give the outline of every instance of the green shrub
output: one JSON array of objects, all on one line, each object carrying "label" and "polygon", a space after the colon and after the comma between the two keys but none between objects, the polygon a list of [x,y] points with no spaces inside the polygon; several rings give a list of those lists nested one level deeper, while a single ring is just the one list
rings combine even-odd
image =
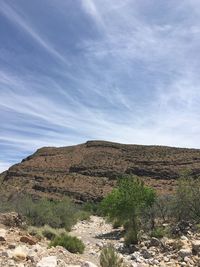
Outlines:
[{"label": "green shrub", "polygon": [[183,220],[194,220],[198,222],[200,222],[200,178],[196,178],[196,179],[192,178],[188,173],[188,177],[186,174],[179,179],[177,188],[176,193],[174,199],[174,207],[173,214],[176,218],[178,221]]},{"label": "green shrub", "polygon": [[76,237],[72,237],[72,236],[66,234],[62,234],[62,235],[55,237],[53,241],[51,241],[49,246],[51,247],[54,246],[61,246],[67,249],[69,252],[74,253],[80,253],[82,254],[84,252],[85,246],[81,240]]},{"label": "green shrub", "polygon": [[100,266],[103,267],[128,267],[123,263],[123,259],[119,257],[119,256],[114,248],[110,245],[109,246],[102,249],[100,256]]},{"label": "green shrub", "polygon": [[34,201],[28,196],[23,196],[13,203],[12,201],[10,204],[10,209],[8,210],[13,210],[23,215],[27,218],[28,223],[31,225],[40,227],[45,225],[45,224],[50,226],[54,228],[64,228],[68,231],[70,231],[72,226],[77,222],[79,210],[75,205],[70,199],[66,197],[61,201],[54,201],[46,199],[42,199]]}]

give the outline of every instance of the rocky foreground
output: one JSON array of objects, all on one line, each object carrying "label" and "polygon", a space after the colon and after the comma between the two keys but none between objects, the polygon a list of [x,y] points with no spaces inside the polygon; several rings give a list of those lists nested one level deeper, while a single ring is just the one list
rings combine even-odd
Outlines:
[{"label": "rocky foreground", "polygon": [[92,215],[89,221],[82,221],[75,225],[71,233],[81,239],[85,243],[86,247],[84,254],[80,255],[70,253],[62,247],[48,248],[49,241],[45,239],[39,240],[32,236],[28,235],[26,231],[21,228],[22,224],[18,215],[14,213],[0,215],[0,266],[3,267],[86,267],[95,267],[99,266],[99,256],[102,248],[110,243],[115,247],[119,254],[129,266],[136,267],[158,266],[162,267],[167,266],[171,267],[186,266],[190,267],[195,266],[200,266],[200,234],[192,232],[191,225],[185,225],[184,230],[179,224],[177,231],[183,231],[184,235],[177,239],[162,238],[161,240],[143,235],[141,243],[137,246],[133,246],[129,248],[124,247],[120,229],[115,229],[103,219]]}]

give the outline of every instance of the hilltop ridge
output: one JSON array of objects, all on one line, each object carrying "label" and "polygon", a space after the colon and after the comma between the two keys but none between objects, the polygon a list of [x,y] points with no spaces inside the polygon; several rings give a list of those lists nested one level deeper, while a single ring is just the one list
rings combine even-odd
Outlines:
[{"label": "hilltop ridge", "polygon": [[72,146],[62,147],[44,147],[39,149],[33,154],[22,160],[22,162],[14,165],[5,172],[1,174],[1,189],[3,193],[9,196],[24,192],[32,195],[36,197],[45,196],[59,198],[65,195],[72,196],[75,200],[79,202],[91,200],[98,201],[111,190],[116,183],[117,178],[125,174],[132,174],[142,178],[146,183],[151,185],[157,189],[160,193],[172,191],[181,172],[187,169],[191,169],[191,175],[195,177],[200,174],[200,149],[195,149],[179,148],[163,146],[153,146],[122,144],[105,141],[87,141],[86,143]]}]

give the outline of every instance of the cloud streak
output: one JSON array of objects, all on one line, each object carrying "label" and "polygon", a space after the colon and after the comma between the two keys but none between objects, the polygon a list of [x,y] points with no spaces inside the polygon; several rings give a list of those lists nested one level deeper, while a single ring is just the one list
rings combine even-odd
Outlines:
[{"label": "cloud streak", "polygon": [[[0,157],[0,169],[4,170],[10,165],[28,155],[41,146],[64,146],[84,142],[90,139],[101,139],[126,143],[153,144],[200,148],[199,135],[200,100],[199,75],[199,18],[200,14],[196,11],[197,7],[184,0],[180,6],[171,1],[158,7],[150,3],[146,6],[145,1],[113,1],[99,0],[95,1],[87,0],[81,1],[81,5],[76,5],[76,1],[72,2],[63,8],[64,1],[51,1],[56,8],[52,9],[48,1],[44,1],[45,11],[41,9],[39,1],[32,3],[32,8],[37,8],[39,21],[31,12],[23,0],[17,3],[3,1],[0,5],[0,14],[3,14],[2,23],[9,21],[14,28],[22,31],[27,34],[21,36],[20,48],[18,41],[18,30],[13,37],[8,28],[6,33],[2,31],[2,42],[0,46],[0,57],[4,59],[0,66],[0,121],[1,125],[0,136],[0,145],[2,153]],[[48,54],[48,59],[43,53],[39,54],[35,50],[31,53],[31,47],[26,43],[31,38],[37,48],[43,48]],[[20,50],[23,48],[23,53],[16,53],[3,40],[7,40]],[[49,25],[54,17],[55,23],[53,28],[43,25]],[[55,32],[58,38],[53,40]],[[51,59],[56,59],[56,65]]]},{"label": "cloud streak", "polygon": [[20,28],[24,30],[30,37],[42,47],[50,54],[56,58],[56,59],[62,61],[60,62],[66,63],[66,62],[63,56],[46,40],[29,24],[26,18],[24,18],[17,13],[14,9],[3,1],[2,0],[0,7],[0,12],[8,18],[15,26]]}]

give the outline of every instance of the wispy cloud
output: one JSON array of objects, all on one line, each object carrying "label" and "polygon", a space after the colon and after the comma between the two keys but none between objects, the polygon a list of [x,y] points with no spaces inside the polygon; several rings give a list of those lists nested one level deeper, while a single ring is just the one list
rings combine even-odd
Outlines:
[{"label": "wispy cloud", "polygon": [[66,63],[66,61],[64,57],[43,37],[35,30],[33,26],[32,27],[24,16],[24,18],[16,11],[4,1],[2,1],[0,5],[0,12],[4,15],[11,21],[13,22],[14,26],[16,26],[22,28],[27,34],[31,36],[34,41],[35,41],[41,46],[50,54],[62,62]]},{"label": "wispy cloud", "polygon": [[100,13],[99,12],[95,4],[95,1],[91,0],[81,0],[82,5],[86,12],[92,17],[93,17],[94,21],[96,21],[97,24],[103,28],[105,27],[103,20]]},{"label": "wispy cloud", "polygon": [[[28,49],[26,54],[16,54],[16,63],[20,65],[19,71],[13,64],[12,51],[7,48],[5,43],[0,44],[0,54],[6,51],[8,57],[4,57],[4,63],[0,63],[0,121],[1,125],[0,140],[0,146],[2,150],[0,157],[0,169],[5,167],[42,146],[59,146],[79,143],[89,139],[102,139],[126,143],[153,144],[200,148],[199,136],[200,98],[199,77],[198,73],[199,65],[199,47],[200,43],[199,34],[199,14],[196,7],[189,1],[184,1],[179,5],[169,1],[158,8],[150,3],[146,6],[146,1],[129,1],[83,0],[78,7],[72,1],[67,6],[66,11],[59,12],[62,6],[54,10],[50,9],[48,1],[44,1],[46,9],[44,13],[39,9],[40,5],[39,0],[31,4],[38,8],[38,16],[43,19],[47,26],[52,18],[62,19],[65,26],[59,36],[58,40],[50,42],[44,31],[44,26],[40,28],[30,10],[26,15],[27,6],[13,5],[9,2],[2,1],[0,5],[0,13],[15,27],[26,33],[20,44],[26,52],[26,37],[31,37],[35,44],[47,51],[50,57],[57,59],[57,65],[51,64],[41,55],[41,61],[34,61],[36,54]],[[55,22],[54,28],[45,27],[50,35],[60,29]],[[14,36],[9,36],[8,40],[15,42]],[[57,1],[52,4],[59,6],[62,1]],[[54,43],[57,43],[61,50],[55,48]],[[7,38],[6,34],[2,32],[2,38]],[[58,51],[66,51],[65,56]],[[91,18],[95,23],[91,24]]]}]

